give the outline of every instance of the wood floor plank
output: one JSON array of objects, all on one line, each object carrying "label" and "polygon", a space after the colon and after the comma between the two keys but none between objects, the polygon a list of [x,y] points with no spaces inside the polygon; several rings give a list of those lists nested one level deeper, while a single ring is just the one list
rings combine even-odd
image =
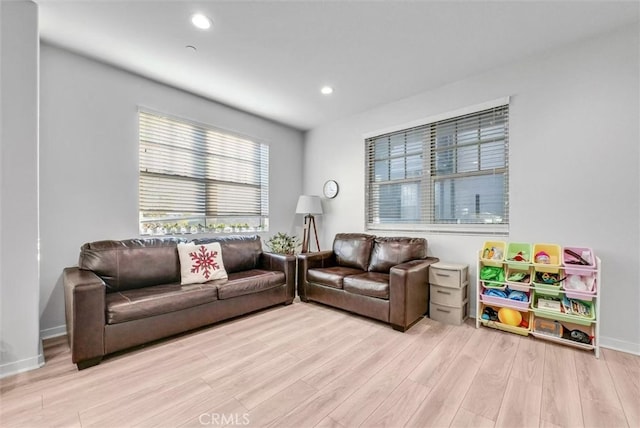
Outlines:
[{"label": "wood floor plank", "polygon": [[622,405],[617,395],[614,383],[609,372],[609,368],[606,361],[602,359],[594,359],[592,353],[584,352],[575,352],[574,355],[576,367],[578,385],[580,390],[580,397],[584,408],[593,405],[589,402],[596,401],[602,403],[605,408],[614,408],[622,410]]},{"label": "wood floor plank", "polygon": [[425,323],[428,327],[403,353],[389,363],[330,414],[334,420],[347,427],[360,426],[391,393],[396,388],[404,381],[407,376],[419,363],[444,338],[449,331],[448,326],[433,321],[430,325]]},{"label": "wood floor plank", "polygon": [[391,427],[404,426],[429,393],[430,388],[409,379],[405,379],[382,403],[364,422],[364,426],[373,428],[376,427]]},{"label": "wood floor plank", "polygon": [[272,423],[277,419],[287,414],[300,404],[318,392],[316,389],[300,380],[299,380],[263,401],[252,409],[248,411],[249,426],[258,427],[266,426]]},{"label": "wood floor plank", "polygon": [[347,334],[338,334],[334,336],[336,340],[332,345],[324,350],[288,366],[284,372],[270,373],[268,377],[260,379],[255,379],[234,396],[248,409],[252,409],[268,398],[291,385],[300,379],[305,375],[317,369],[332,360],[349,351],[359,341]]},{"label": "wood floor plank", "polygon": [[520,341],[517,352],[513,361],[511,377],[522,380],[527,384],[542,386],[544,366],[545,350],[545,342],[542,340],[531,340],[530,337]]},{"label": "wood floor plank", "polygon": [[524,428],[531,428],[538,427],[540,423],[540,413],[542,394],[542,386],[535,383],[529,383],[515,377],[511,376],[506,386],[501,404],[496,420],[495,426],[507,428],[518,426]]},{"label": "wood floor plank", "polygon": [[640,427],[640,377],[634,367],[628,363],[624,365],[607,360],[607,365],[616,389],[618,397],[623,407],[628,425],[632,427]]},{"label": "wood floor plank", "polygon": [[46,363],[43,368],[0,379],[0,424],[1,428],[60,426],[84,428],[88,426],[123,427],[229,426],[324,427],[411,426],[415,427],[482,426],[503,426],[579,427],[583,426],[640,427],[640,357],[611,350],[602,350],[602,359],[597,360],[592,353],[472,325],[448,326],[424,317],[405,333],[396,332],[386,324],[318,304],[297,303],[280,306],[107,356],[100,365],[80,371],[72,364],[66,337],[47,340],[44,345]]},{"label": "wood floor plank", "polygon": [[580,394],[574,357],[576,351],[560,345],[546,344],[544,376],[542,388],[542,406],[541,419],[557,425],[571,427],[584,425],[581,408]]},{"label": "wood floor plank", "polygon": [[213,405],[203,412],[193,416],[185,423],[178,427],[185,428],[219,427],[233,427],[244,426],[248,421],[248,412],[246,408],[233,397],[222,403]]},{"label": "wood floor plank", "polygon": [[496,420],[508,381],[512,366],[521,338],[512,334],[500,332],[488,352],[471,384],[461,405],[462,408],[472,413],[494,421]]},{"label": "wood floor plank", "polygon": [[471,336],[474,330],[464,324],[458,328],[448,327],[448,333],[446,336],[413,371],[409,376],[410,379],[421,383],[426,386],[431,387],[435,386],[443,374],[455,358],[457,353]]},{"label": "wood floor plank", "polygon": [[80,412],[80,418],[83,428],[95,426],[133,426],[141,423],[146,420],[157,411],[161,403],[171,403],[176,401],[191,400],[203,393],[210,392],[211,388],[203,380],[191,380],[185,383],[177,385],[166,385],[150,387],[136,393],[119,397]]},{"label": "wood floor plank", "polygon": [[[486,418],[480,415],[475,414],[462,408],[460,408],[456,414],[450,426],[452,427],[459,428],[469,427],[470,428],[488,428],[494,426],[494,421]],[[518,425],[512,425],[515,426],[520,426]]]}]

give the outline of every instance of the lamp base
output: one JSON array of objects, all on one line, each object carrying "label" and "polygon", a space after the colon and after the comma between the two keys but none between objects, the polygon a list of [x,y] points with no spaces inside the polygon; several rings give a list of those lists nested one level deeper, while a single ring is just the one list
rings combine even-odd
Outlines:
[{"label": "lamp base", "polygon": [[316,226],[315,219],[313,215],[309,214],[305,216],[302,249],[302,253],[306,253],[311,252],[311,230],[313,227],[313,232],[315,239],[317,251],[320,251],[319,243]]}]

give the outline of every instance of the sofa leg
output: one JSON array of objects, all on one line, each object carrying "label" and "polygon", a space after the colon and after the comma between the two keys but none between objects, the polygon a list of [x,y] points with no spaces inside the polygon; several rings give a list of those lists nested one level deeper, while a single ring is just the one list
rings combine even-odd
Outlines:
[{"label": "sofa leg", "polygon": [[100,364],[102,357],[97,357],[91,359],[85,360],[77,363],[77,366],[78,370],[83,370],[90,367]]},{"label": "sofa leg", "polygon": [[404,333],[407,329],[407,328],[401,325],[393,324],[391,324],[391,326],[394,330],[399,331]]},{"label": "sofa leg", "polygon": [[289,300],[288,300],[284,302],[284,305],[287,306],[292,304],[293,303],[293,299]]},{"label": "sofa leg", "polygon": [[306,303],[307,301],[308,303],[308,299],[306,297],[300,296],[299,296],[301,301]]}]

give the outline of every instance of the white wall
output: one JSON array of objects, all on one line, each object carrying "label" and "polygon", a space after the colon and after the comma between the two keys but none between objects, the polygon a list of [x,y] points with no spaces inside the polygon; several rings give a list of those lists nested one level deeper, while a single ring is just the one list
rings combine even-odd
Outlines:
[{"label": "white wall", "polygon": [[40,192],[41,210],[41,258],[40,305],[42,334],[46,336],[64,333],[64,306],[61,274],[64,267],[76,265],[80,247],[83,243],[95,240],[138,237],[138,164],[137,107],[142,106],[258,138],[270,145],[270,231],[262,234],[263,240],[278,231],[294,232],[296,199],[301,191],[303,135],[298,131],[143,78],[43,43],[41,50]]},{"label": "white wall", "polygon": [[[601,305],[601,344],[640,353],[640,326],[638,312],[640,308],[639,264],[640,255],[639,54],[638,26],[633,26],[539,56],[365,112],[315,129],[307,133],[304,156],[304,193],[319,193],[323,182],[331,177],[340,183],[340,194],[335,200],[324,201],[325,214],[320,225],[323,247],[328,249],[336,232],[364,231],[364,134],[510,95],[510,234],[505,240],[528,242],[554,242],[562,245],[591,246],[604,263]],[[444,260],[470,263],[472,276],[476,275],[475,256],[487,237],[416,234],[428,238],[431,254]],[[341,153],[329,158],[325,153]]]},{"label": "white wall", "polygon": [[16,2],[0,2],[0,51],[1,55],[0,64],[0,134],[0,320],[0,377],[37,367],[43,362],[40,349],[38,301],[39,295],[38,270],[38,190],[37,186],[38,128],[38,58],[39,44],[37,7],[33,2],[20,1]]}]

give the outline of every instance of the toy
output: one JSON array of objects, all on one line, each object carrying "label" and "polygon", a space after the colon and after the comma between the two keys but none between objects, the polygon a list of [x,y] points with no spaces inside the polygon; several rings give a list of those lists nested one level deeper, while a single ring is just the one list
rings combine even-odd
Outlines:
[{"label": "toy", "polygon": [[509,259],[512,261],[525,262],[529,261],[528,260],[525,254],[521,251],[518,252],[518,253],[511,258]]},{"label": "toy", "polygon": [[509,290],[509,293],[507,297],[509,299],[519,301],[526,302],[529,300],[527,295],[524,292],[515,290]]},{"label": "toy", "polygon": [[496,247],[488,247],[484,249],[483,254],[483,258],[493,260],[502,260],[503,255],[501,249]]},{"label": "toy", "polygon": [[586,333],[577,329],[571,330],[567,329],[567,328],[563,326],[562,333],[562,338],[586,344],[591,344],[592,337]]},{"label": "toy", "polygon": [[541,264],[549,264],[550,262],[550,255],[543,251],[539,251],[539,252],[535,254],[535,262]]},{"label": "toy", "polygon": [[535,277],[535,282],[545,284],[549,284],[554,285],[565,280],[567,278],[566,277],[561,279],[559,278],[559,274],[550,273],[546,272],[536,272]]},{"label": "toy", "polygon": [[482,319],[486,320],[497,321],[498,319],[498,315],[496,311],[493,308],[489,307],[485,307],[482,315]]},{"label": "toy", "polygon": [[530,275],[524,272],[515,272],[510,275],[507,279],[508,281],[515,282],[524,282],[528,281],[529,276]]},{"label": "toy", "polygon": [[503,307],[498,310],[498,319],[504,324],[515,326],[519,326],[522,321],[522,315],[519,311],[509,308]]}]

